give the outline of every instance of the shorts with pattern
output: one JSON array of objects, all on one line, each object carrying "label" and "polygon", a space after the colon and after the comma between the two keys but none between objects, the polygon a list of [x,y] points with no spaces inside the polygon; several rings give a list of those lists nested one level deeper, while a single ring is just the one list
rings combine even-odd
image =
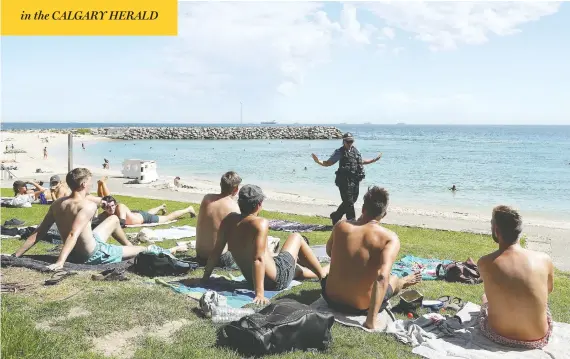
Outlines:
[{"label": "shorts with pattern", "polygon": [[84,264],[93,265],[106,264],[113,263],[117,263],[122,261],[123,254],[123,250],[122,246],[114,245],[103,242],[97,234],[93,232],[93,237],[96,243],[95,249],[91,255],[84,261],[76,261]]},{"label": "shorts with pattern", "polygon": [[511,347],[529,349],[540,349],[547,345],[550,337],[552,333],[553,325],[552,317],[549,309],[547,307],[547,312],[548,330],[546,334],[543,338],[537,340],[529,341],[511,339],[498,334],[492,330],[488,323],[488,303],[486,303],[481,306],[481,311],[479,319],[479,326],[482,334],[492,341],[499,344]]}]

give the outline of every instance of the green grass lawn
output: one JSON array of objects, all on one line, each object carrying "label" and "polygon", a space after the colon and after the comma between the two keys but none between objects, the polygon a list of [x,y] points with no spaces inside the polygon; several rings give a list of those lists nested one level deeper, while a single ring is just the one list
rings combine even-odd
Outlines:
[{"label": "green grass lawn", "polygon": [[[149,279],[130,274],[128,282],[95,282],[90,279],[92,272],[84,272],[66,279],[58,285],[47,287],[42,284],[50,275],[18,268],[2,268],[2,283],[16,282],[31,285],[21,292],[2,295],[1,353],[3,358],[99,358],[110,357],[153,358],[239,358],[235,352],[216,346],[216,328],[210,321],[199,316],[196,302],[155,284]],[[400,236],[401,244],[400,257],[410,253],[417,256],[456,260],[475,259],[495,249],[491,236],[386,225]],[[280,358],[412,358],[411,348],[384,334],[369,334],[354,328],[348,328],[335,324],[333,328],[333,345],[327,353],[308,353],[298,352],[272,356]],[[432,281],[415,286],[428,298],[437,298],[443,295],[459,296],[465,300],[478,303],[483,292],[483,285],[466,285]],[[550,307],[556,321],[570,322],[570,273],[556,271],[554,291],[550,297]],[[47,206],[35,205],[28,209],[0,209],[2,222],[13,217],[25,220],[27,225],[38,224],[48,210]],[[278,296],[287,297],[309,304],[320,296],[319,283],[307,282]],[[115,196],[133,209],[147,209],[166,203],[169,211],[184,208],[188,203]],[[329,224],[329,218],[291,215],[273,212],[262,212],[263,217],[285,219],[308,223]],[[23,243],[18,240],[1,240],[1,253],[12,253]],[[312,244],[325,244],[330,232],[306,233]],[[31,249],[28,254],[43,254],[55,246],[41,242]],[[196,219],[183,218],[176,225],[196,225]],[[284,240],[288,233],[273,231],[269,233]],[[202,270],[191,272],[190,277],[201,277]],[[11,190],[1,189],[2,196],[11,196]],[[167,241],[160,244],[165,247],[173,246],[175,241]]]}]

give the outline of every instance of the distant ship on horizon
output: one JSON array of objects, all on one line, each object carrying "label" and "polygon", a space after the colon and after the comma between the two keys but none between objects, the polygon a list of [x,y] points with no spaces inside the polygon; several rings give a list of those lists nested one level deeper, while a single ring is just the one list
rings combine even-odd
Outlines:
[{"label": "distant ship on horizon", "polygon": [[262,121],[261,124],[277,124],[277,122],[275,121]]}]

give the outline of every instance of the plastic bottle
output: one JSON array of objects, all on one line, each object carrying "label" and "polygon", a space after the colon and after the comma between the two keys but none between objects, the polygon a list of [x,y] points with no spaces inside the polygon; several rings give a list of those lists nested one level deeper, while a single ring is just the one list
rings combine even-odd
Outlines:
[{"label": "plastic bottle", "polygon": [[256,313],[252,308],[234,308],[227,306],[216,306],[212,308],[212,319],[213,323],[228,323],[233,321],[238,320],[245,316]]}]

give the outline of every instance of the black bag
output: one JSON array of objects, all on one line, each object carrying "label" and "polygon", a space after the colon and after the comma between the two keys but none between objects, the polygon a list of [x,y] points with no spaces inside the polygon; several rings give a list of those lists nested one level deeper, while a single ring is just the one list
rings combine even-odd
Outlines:
[{"label": "black bag", "polygon": [[199,265],[197,263],[181,261],[172,256],[162,253],[141,252],[135,257],[133,269],[136,274],[151,277],[161,276],[180,275],[185,274],[192,270],[196,269]]},{"label": "black bag", "polygon": [[[477,284],[482,283],[482,279],[479,272],[477,265],[470,257],[466,262],[456,262],[446,265],[439,264],[436,268],[436,274],[439,279],[444,279],[449,282],[456,282],[468,284]],[[443,274],[441,274],[441,269],[443,269]]]},{"label": "black bag", "polygon": [[331,313],[319,312],[306,305],[291,299],[281,299],[269,305],[258,313],[246,316],[223,327],[220,333],[221,339],[229,345],[243,354],[252,355],[261,355],[277,353],[298,349],[304,350],[311,349],[324,350],[328,349],[332,341],[331,328],[334,323],[334,317]]}]

